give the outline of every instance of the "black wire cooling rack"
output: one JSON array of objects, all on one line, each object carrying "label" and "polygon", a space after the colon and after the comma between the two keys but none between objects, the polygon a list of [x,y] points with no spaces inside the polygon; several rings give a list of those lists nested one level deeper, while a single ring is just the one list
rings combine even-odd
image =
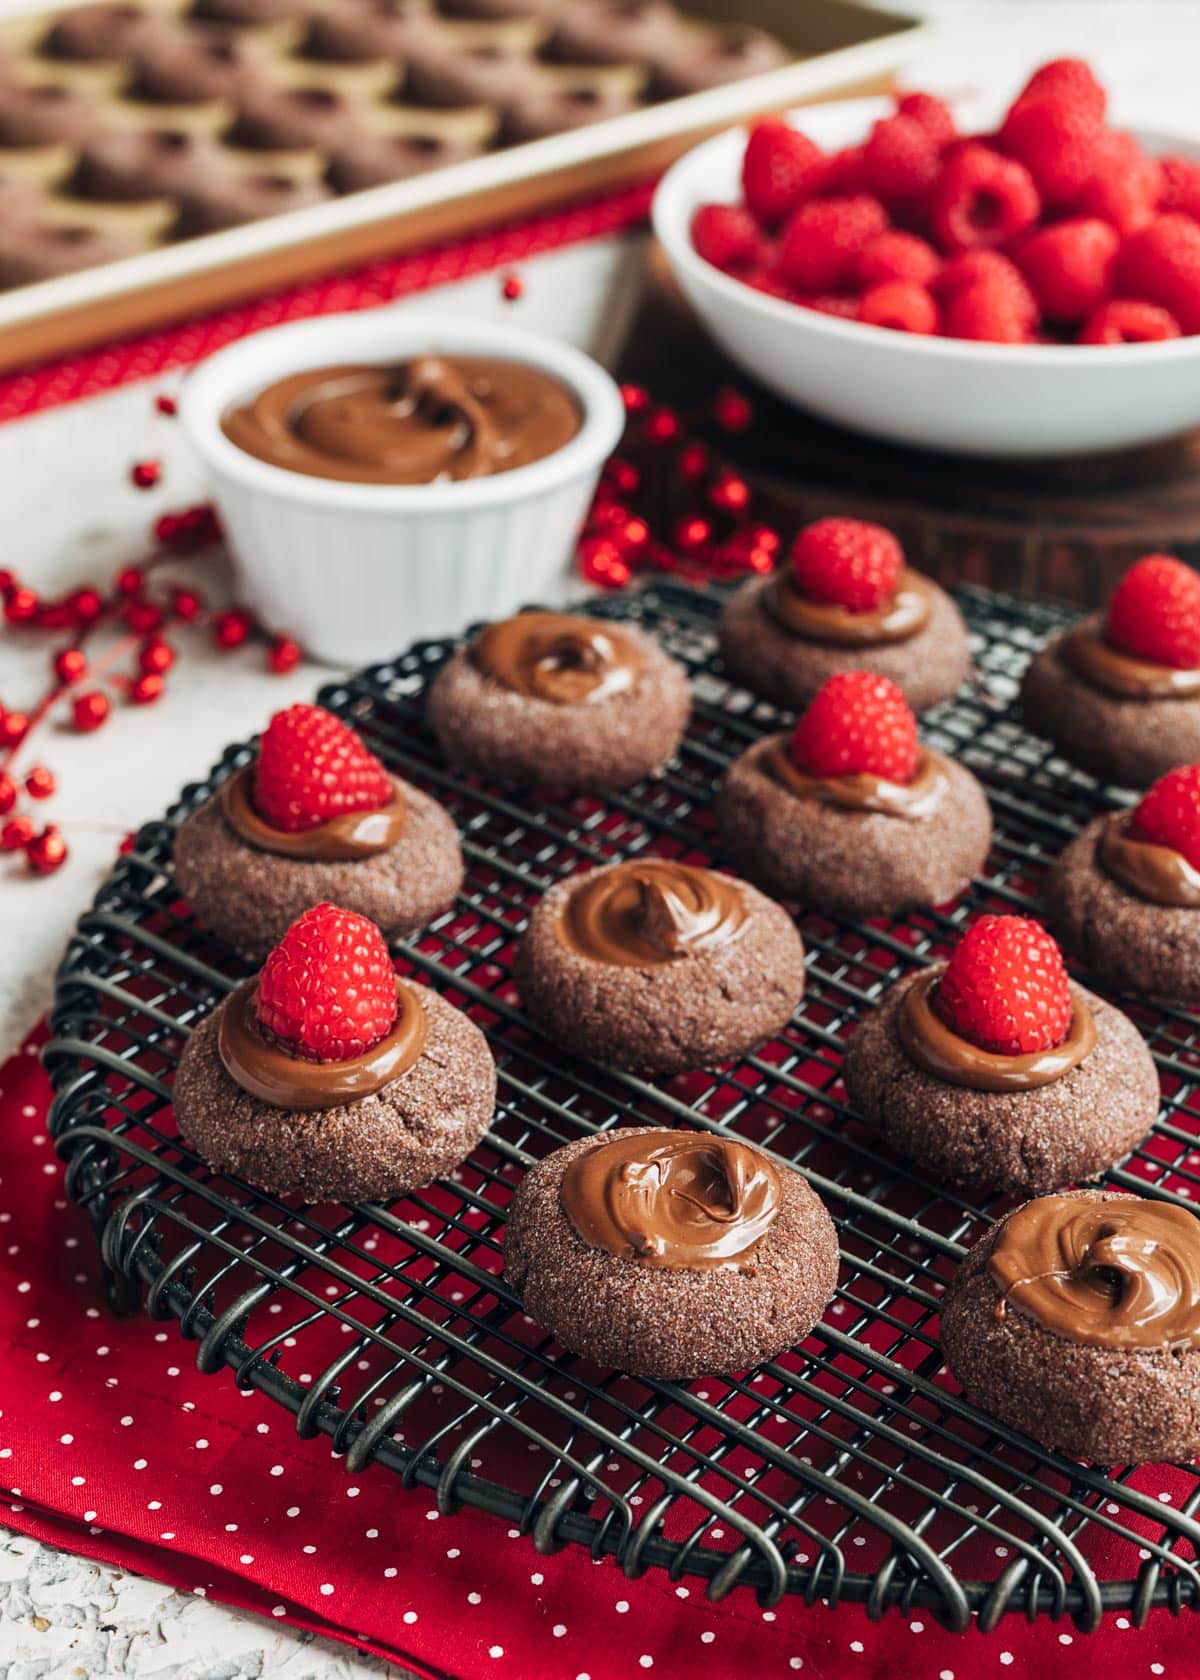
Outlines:
[{"label": "black wire cooling rack", "polygon": [[[961,1197],[881,1150],[846,1106],[838,1071],[846,1034],[897,977],[943,953],[964,921],[982,908],[1033,909],[1045,862],[1112,797],[1054,757],[1016,722],[1010,706],[1026,657],[1068,614],[968,590],[961,595],[978,661],[973,684],[925,720],[926,740],[970,766],[986,783],[997,825],[986,874],[947,912],[857,925],[804,916],[809,989],[789,1029],[738,1064],[653,1084],[566,1057],[526,1024],[508,977],[512,941],[541,892],[579,865],[647,852],[710,859],[712,789],[724,764],[776,721],[776,713],[722,679],[711,631],[721,596],[666,583],[588,609],[653,629],[694,674],[696,713],[680,758],[662,778],[611,799],[518,796],[447,772],[423,718],[422,691],[451,646],[434,642],[323,692],[322,702],[353,721],[388,764],[440,798],[459,824],[469,868],[461,899],[397,957],[468,1011],[487,1032],[499,1066],[499,1103],[491,1133],[454,1179],[393,1205],[298,1208],[215,1174],[180,1143],[170,1110],[170,1076],[190,1028],[246,973],[243,963],[193,923],[169,873],[175,825],[250,755],[239,745],[161,821],[146,825],[78,925],[60,971],[46,1061],[57,1093],[51,1120],[72,1194],[90,1210],[116,1297],[144,1295],[153,1316],[177,1318],[206,1373],[226,1367],[291,1410],[301,1436],[325,1433],[352,1472],[371,1462],[436,1491],[442,1511],[478,1505],[528,1533],[542,1551],[574,1543],[636,1575],[651,1567],[702,1579],[713,1599],[747,1585],[769,1606],[785,1595],[929,1609],[950,1627],[993,1626],[1007,1610],[1065,1615],[1094,1628],[1103,1609],[1200,1608],[1200,1473],[1177,1465],[1108,1475],[1051,1454],[967,1404],[942,1369],[937,1337],[938,1299],[960,1256],[1005,1202]],[[563,1142],[632,1121],[733,1131],[771,1150],[806,1176],[836,1216],[844,1258],[837,1297],[806,1344],[740,1378],[669,1385],[625,1377],[568,1355],[528,1321],[499,1276],[506,1206],[525,1167]],[[1200,1016],[1126,1002],[1156,1053],[1165,1095],[1159,1127],[1107,1182],[1188,1205],[1200,1192]]]}]

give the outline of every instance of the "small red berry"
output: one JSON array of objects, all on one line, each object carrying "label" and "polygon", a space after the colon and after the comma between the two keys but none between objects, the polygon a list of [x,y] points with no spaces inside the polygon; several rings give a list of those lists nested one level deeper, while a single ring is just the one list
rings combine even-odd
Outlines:
[{"label": "small red berry", "polygon": [[397,1016],[396,978],[387,947],[377,926],[363,916],[321,902],[295,920],[260,970],[254,1006],[263,1029],[308,1061],[334,1063],[364,1054],[388,1034]]},{"label": "small red berry", "polygon": [[626,497],[633,495],[638,490],[641,480],[641,475],[637,466],[632,462],[623,458],[614,456],[607,463],[604,470],[604,477],[606,481],[619,496]]},{"label": "small red berry", "polygon": [[719,476],[709,489],[708,498],[711,505],[718,510],[735,514],[743,512],[750,502],[750,490],[744,479],[733,473],[727,472]]},{"label": "small red berry", "polygon": [[0,568],[0,598],[6,598],[17,585],[17,578],[15,573],[7,568]]},{"label": "small red berry", "polygon": [[25,848],[28,865],[33,872],[40,874],[50,874],[57,870],[67,859],[68,849],[65,841],[56,827],[48,825],[42,832],[31,838]]},{"label": "small red berry", "polygon": [[187,589],[179,589],[174,592],[171,602],[171,608],[175,616],[183,622],[192,622],[203,607],[203,600],[197,591]]},{"label": "small red berry", "polygon": [[620,394],[626,413],[631,415],[645,413],[650,405],[650,397],[648,392],[644,387],[630,383],[620,385]]},{"label": "small red berry", "polygon": [[1113,299],[1097,307],[1082,324],[1078,339],[1079,344],[1105,345],[1158,342],[1179,337],[1181,332],[1178,322],[1168,311],[1154,304],[1128,299]]},{"label": "small red berry", "polygon": [[871,195],[862,194],[819,200],[801,206],[787,222],[781,234],[778,257],[778,269],[787,282],[803,294],[835,292],[847,284],[867,243],[888,227],[888,215],[881,202]]},{"label": "small red berry", "polygon": [[789,752],[797,766],[809,776],[828,777],[871,774],[899,784],[907,784],[915,775],[920,757],[916,720],[900,689],[886,678],[864,670],[848,670],[827,679],[799,719],[790,737]]},{"label": "small red berry", "polygon": [[155,406],[158,413],[166,417],[174,417],[177,413],[177,403],[174,397],[165,393],[160,393],[155,400]]},{"label": "small red berry", "polygon": [[123,596],[134,596],[141,593],[145,580],[142,570],[136,567],[127,567],[118,574],[115,581],[115,586],[117,593]]},{"label": "small red berry", "polygon": [[744,153],[742,169],[742,190],[746,205],[754,218],[765,227],[774,227],[823,186],[830,166],[817,143],[779,117],[766,117],[753,125]]},{"label": "small red berry", "polygon": [[921,285],[906,281],[892,281],[869,288],[860,299],[858,319],[865,324],[922,335],[931,335],[937,330],[939,318],[938,306],[929,291]]},{"label": "small red berry", "polygon": [[59,651],[53,658],[53,670],[57,679],[64,687],[69,686],[82,679],[88,668],[88,661],[82,650],[76,647],[70,647]]},{"label": "small red berry", "polygon": [[580,542],[578,554],[581,574],[587,582],[602,588],[617,589],[625,587],[631,580],[632,570],[617,545],[607,538],[589,537]]},{"label": "small red berry", "polygon": [[133,831],[129,831],[123,837],[119,843],[117,850],[119,856],[126,856],[131,854],[135,850],[136,842],[136,835]]},{"label": "small red berry", "polygon": [[675,527],[674,534],[675,545],[682,553],[693,553],[704,547],[712,538],[712,528],[710,522],[701,516],[690,516],[680,519]]},{"label": "small red berry", "polygon": [[1015,258],[1045,315],[1056,321],[1078,321],[1109,296],[1121,238],[1109,222],[1093,217],[1067,219],[1032,233],[1016,251]]},{"label": "small red berry", "polygon": [[168,548],[176,546],[184,528],[180,515],[168,513],[160,516],[154,523],[152,530],[155,540],[161,545]]},{"label": "small red berry", "polygon": [[19,745],[30,729],[30,720],[25,713],[18,711],[6,711],[0,719],[0,747],[11,749]]},{"label": "small red berry", "polygon": [[103,599],[99,591],[91,587],[84,587],[75,591],[68,599],[68,605],[73,622],[82,625],[91,624],[102,614],[104,605]]},{"label": "small red berry", "polygon": [[0,828],[0,850],[7,852],[23,851],[35,836],[35,825],[29,817],[23,815],[12,818]]},{"label": "small red berry", "polygon": [[1141,558],[1124,574],[1112,596],[1108,611],[1107,640],[1118,650],[1137,658],[1174,668],[1189,669],[1200,667],[1200,574],[1176,558],[1168,555],[1152,555]]},{"label": "small red berry", "polygon": [[154,488],[161,480],[163,470],[161,461],[153,459],[147,459],[135,463],[130,471],[131,482],[137,489],[146,490]]},{"label": "small red berry", "polygon": [[139,649],[138,662],[141,672],[149,674],[154,673],[163,674],[170,670],[176,660],[176,652],[170,643],[160,637],[152,637]]},{"label": "small red berry", "polygon": [[719,428],[729,434],[741,433],[749,428],[753,420],[753,409],[749,400],[741,393],[726,386],[718,392],[714,406],[714,418]]},{"label": "small red berry", "polygon": [[759,226],[751,213],[743,206],[715,203],[700,206],[693,215],[690,229],[693,246],[700,257],[723,272],[736,273],[752,268],[763,259],[767,243]]},{"label": "small red berry", "polygon": [[1002,150],[1028,169],[1045,204],[1057,210],[1071,206],[1091,180],[1102,157],[1103,116],[1094,103],[1051,91],[1023,95],[1008,113],[997,137]]},{"label": "small red berry", "polygon": [[647,415],[645,423],[645,437],[648,442],[660,446],[675,442],[679,438],[682,429],[679,417],[672,409],[663,406],[655,409]]},{"label": "small red berry", "polygon": [[39,598],[33,590],[25,586],[18,586],[10,591],[5,602],[4,613],[6,620],[13,625],[31,625],[37,618],[41,609]]},{"label": "small red berry", "polygon": [[919,124],[940,147],[945,147],[956,138],[956,123],[949,105],[939,97],[925,92],[915,91],[896,98],[896,109],[898,114],[910,118]]},{"label": "small red berry", "polygon": [[126,608],[123,615],[125,621],[134,634],[147,635],[159,628],[163,617],[162,610],[155,603],[144,600],[133,600]]},{"label": "small red berry", "polygon": [[677,454],[675,465],[678,475],[687,482],[695,482],[704,477],[710,466],[710,456],[705,444],[698,442],[689,442]]},{"label": "small red berry", "polygon": [[503,278],[501,289],[502,295],[505,301],[512,302],[518,301],[524,294],[524,282],[518,274],[510,273]]},{"label": "small red berry", "polygon": [[164,690],[164,678],[156,672],[144,673],[132,682],[129,688],[129,696],[132,702],[139,705],[152,704],[160,698]]},{"label": "small red berry", "polygon": [[16,784],[10,775],[4,772],[0,772],[0,815],[5,815],[12,811],[17,801],[18,791]]},{"label": "small red berry", "polygon": [[267,660],[269,668],[277,674],[287,674],[299,664],[301,657],[301,649],[295,640],[286,636],[277,636],[268,651]]},{"label": "small red berry", "polygon": [[233,650],[245,643],[251,631],[251,619],[247,613],[239,609],[228,609],[218,615],[214,623],[213,632],[216,645],[225,650]]},{"label": "small red berry", "polygon": [[1041,207],[1036,183],[1021,162],[1003,156],[984,145],[972,141],[953,154],[941,174],[931,199],[931,228],[943,252],[952,253],[972,249],[1004,246],[1035,224]]},{"label": "small red berry", "polygon": [[33,799],[44,799],[52,796],[56,790],[56,781],[52,772],[44,766],[39,765],[31,768],[25,778],[25,790]]},{"label": "small red berry", "polygon": [[75,729],[80,732],[87,733],[99,728],[106,720],[110,711],[110,701],[105,694],[97,690],[93,690],[78,696],[74,702],[72,715]]},{"label": "small red berry", "polygon": [[791,554],[795,584],[801,595],[810,600],[837,605],[852,613],[873,612],[893,595],[905,557],[896,536],[880,525],[843,517],[827,517],[811,524],[798,534]]}]

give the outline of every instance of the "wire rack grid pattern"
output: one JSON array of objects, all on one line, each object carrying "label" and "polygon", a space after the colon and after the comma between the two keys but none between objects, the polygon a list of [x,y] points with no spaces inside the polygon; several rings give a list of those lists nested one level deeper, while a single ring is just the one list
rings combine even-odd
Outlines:
[{"label": "wire rack grid pattern", "polygon": [[[1096,1625],[1103,1609],[1200,1608],[1200,1475],[1182,1466],[1107,1473],[1057,1457],[970,1406],[944,1372],[937,1339],[938,1299],[965,1249],[1008,1202],[957,1194],[881,1148],[847,1107],[838,1072],[846,1035],[896,978],[944,954],[962,923],[984,908],[1034,911],[1044,866],[1082,824],[1116,798],[1058,760],[1014,718],[1012,704],[1025,659],[1069,614],[969,589],[960,593],[977,660],[971,685],[924,720],[927,743],[954,754],[985,781],[997,824],[986,872],[960,902],[939,912],[853,925],[804,914],[808,991],[787,1031],[734,1065],[653,1084],[573,1059],[540,1038],[523,1017],[507,971],[513,943],[537,897],[562,874],[623,855],[713,858],[711,794],[724,765],[780,718],[722,677],[712,630],[721,595],[667,582],[587,609],[651,629],[692,672],[696,712],[680,757],[659,779],[606,799],[521,795],[449,773],[423,720],[423,690],[453,646],[434,642],[322,692],[321,701],[353,722],[392,769],[440,797],[459,825],[469,871],[462,897],[396,959],[466,1009],[487,1032],[500,1069],[498,1109],[490,1135],[455,1176],[394,1206],[297,1207],[217,1175],[179,1141],[170,1108],[172,1071],[190,1028],[247,973],[243,962],[193,923],[173,884],[169,864],[176,825],[252,754],[239,745],[161,821],[146,825],[78,925],[60,971],[46,1061],[57,1093],[51,1119],[71,1193],[90,1210],[116,1302],[177,1319],[206,1373],[227,1368],[289,1409],[302,1436],[324,1433],[354,1473],[370,1462],[435,1491],[444,1513],[468,1503],[503,1517],[546,1551],[574,1543],[636,1575],[652,1567],[701,1580],[713,1599],[746,1585],[769,1607],[785,1596],[928,1609],[950,1627],[992,1626],[1010,1609]],[[837,1296],[807,1343],[743,1376],[676,1385],[626,1378],[568,1354],[530,1323],[501,1277],[504,1210],[525,1168],[562,1142],[633,1121],[737,1133],[804,1174],[835,1215],[844,1256]],[[1151,1042],[1165,1095],[1158,1128],[1105,1182],[1185,1204],[1200,1193],[1200,1016],[1123,1001]]]}]

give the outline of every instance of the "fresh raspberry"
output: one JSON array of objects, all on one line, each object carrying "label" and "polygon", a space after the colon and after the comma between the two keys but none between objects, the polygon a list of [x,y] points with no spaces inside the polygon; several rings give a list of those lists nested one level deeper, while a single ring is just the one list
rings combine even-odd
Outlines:
[{"label": "fresh raspberry", "polygon": [[1043,95],[1054,95],[1074,102],[1090,112],[1098,121],[1103,122],[1107,109],[1107,96],[1103,87],[1085,61],[1074,58],[1063,58],[1047,62],[1034,72],[1015,103]]},{"label": "fresh raspberry", "polygon": [[1071,1026],[1074,1005],[1060,948],[1040,924],[1028,918],[1008,915],[983,915],[970,926],[955,949],[934,993],[933,1008],[955,1034],[992,1053],[1016,1056],[1047,1050],[1063,1042]]},{"label": "fresh raspberry", "polygon": [[1167,847],[1180,854],[1195,868],[1200,869],[1200,764],[1191,764],[1171,770],[1152,785],[1132,814],[1129,831],[1133,838],[1152,844]]},{"label": "fresh raspberry", "polygon": [[808,294],[839,289],[848,281],[855,263],[866,242],[887,227],[887,213],[877,199],[863,194],[845,198],[831,198],[804,205],[786,222],[780,242],[779,267],[786,279],[798,290]]},{"label": "fresh raspberry", "polygon": [[904,560],[902,548],[893,534],[881,526],[845,517],[826,517],[801,530],[795,541],[791,555],[795,584],[800,593],[810,600],[838,605],[853,613],[874,611],[893,595]]},{"label": "fresh raspberry", "polygon": [[766,242],[758,223],[747,209],[741,206],[720,204],[708,204],[700,207],[693,216],[691,227],[692,242],[698,254],[705,260],[722,271],[731,272],[750,268],[761,262],[766,248]]},{"label": "fresh raspberry", "polygon": [[912,282],[892,281],[871,288],[861,296],[858,319],[865,324],[929,336],[937,331],[939,319],[938,307],[930,292],[925,288]]},{"label": "fresh raspberry", "polygon": [[913,780],[920,756],[916,720],[899,687],[888,679],[868,671],[849,670],[827,679],[795,726],[788,745],[791,758],[805,774],[822,777],[871,774],[903,785]]},{"label": "fresh raspberry", "polygon": [[1160,305],[1176,317],[1184,334],[1200,332],[1200,225],[1186,214],[1171,212],[1159,216],[1125,241],[1117,265],[1117,289],[1124,295],[1138,297]]},{"label": "fresh raspberry", "polygon": [[1037,222],[1041,202],[1033,178],[1020,162],[1004,157],[988,147],[973,142],[956,151],[947,162],[932,196],[931,225],[938,244],[947,253],[1008,244]]},{"label": "fresh raspberry", "polygon": [[261,1026],[301,1059],[322,1062],[343,1061],[367,1052],[391,1030],[397,1014],[396,978],[383,937],[370,919],[322,902],[299,916],[269,956],[260,972],[254,1005]]},{"label": "fresh raspberry", "polygon": [[366,749],[358,735],[339,719],[320,707],[298,703],[274,715],[262,737],[254,777],[253,803],[261,816],[275,828],[289,833],[314,829],[343,814],[380,808],[392,801],[393,787],[384,765]]},{"label": "fresh raspberry", "polygon": [[865,245],[855,264],[854,281],[864,289],[894,281],[907,281],[926,287],[930,285],[941,266],[939,257],[931,245],[913,233],[892,229],[878,234]]},{"label": "fresh raspberry", "polygon": [[983,279],[961,285],[954,289],[946,303],[942,321],[942,332],[947,337],[995,343],[1022,343],[1031,341],[1033,327],[1022,299],[1003,281]]},{"label": "fresh raspberry", "polygon": [[978,249],[960,253],[944,263],[932,284],[933,291],[945,303],[964,287],[981,282],[993,284],[1009,293],[1014,303],[1026,316],[1031,325],[1038,317],[1037,302],[1015,263],[1001,252],[989,249]]},{"label": "fresh raspberry", "polygon": [[1100,304],[1110,293],[1120,239],[1115,229],[1105,221],[1094,218],[1065,220],[1033,233],[1016,251],[1016,260],[1029,283],[1045,315],[1060,321],[1076,321]]},{"label": "fresh raspberry", "polygon": [[863,182],[867,191],[874,194],[887,205],[909,205],[926,199],[939,175],[939,146],[924,127],[912,117],[898,114],[876,121],[864,146],[862,161]]},{"label": "fresh raspberry", "polygon": [[865,190],[863,164],[864,146],[860,144],[839,150],[827,157],[827,171],[820,190],[826,196],[850,196]]},{"label": "fresh raspberry", "polygon": [[1171,314],[1157,305],[1129,299],[1113,299],[1101,305],[1088,316],[1078,335],[1079,344],[1106,345],[1158,342],[1181,336],[1179,324]]},{"label": "fresh raspberry", "polygon": [[1176,155],[1166,155],[1159,159],[1160,175],[1159,208],[1164,212],[1180,212],[1200,221],[1200,160],[1191,157]]},{"label": "fresh raspberry", "polygon": [[785,301],[796,302],[801,301],[775,265],[763,264],[739,276],[745,284],[765,294]]},{"label": "fresh raspberry", "polygon": [[1107,640],[1118,650],[1140,659],[1175,668],[1190,669],[1200,667],[1200,574],[1172,556],[1152,555],[1140,559],[1124,574],[1111,599],[1108,614]]},{"label": "fresh raspberry", "polygon": [[1103,135],[1095,174],[1085,187],[1073,208],[1077,215],[1098,217],[1108,222],[1124,236],[1132,233],[1152,219],[1162,191],[1163,172],[1157,160],[1146,155],[1133,136],[1123,131],[1109,131]]},{"label": "fresh raspberry", "polygon": [[943,148],[955,139],[957,133],[955,120],[949,105],[938,97],[927,92],[915,91],[899,97],[896,102],[897,114],[910,118],[918,123],[939,147]]},{"label": "fresh raspberry", "polygon": [[753,215],[764,226],[770,228],[780,223],[821,186],[827,169],[827,159],[814,141],[779,118],[768,118],[754,124],[749,136],[742,164],[742,189],[746,204]]},{"label": "fresh raspberry", "polygon": [[1052,208],[1070,207],[1094,175],[1101,157],[1103,119],[1088,102],[1050,92],[1023,96],[1009,112],[999,132],[999,144],[1006,153],[1026,166],[1038,189],[1044,204]]}]

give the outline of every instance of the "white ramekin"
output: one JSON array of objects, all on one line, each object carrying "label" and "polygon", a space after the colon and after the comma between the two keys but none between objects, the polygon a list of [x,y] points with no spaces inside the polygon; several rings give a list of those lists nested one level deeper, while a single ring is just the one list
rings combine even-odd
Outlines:
[{"label": "white ramekin", "polygon": [[[383,309],[318,319],[263,331],[221,350],[196,368],[184,382],[179,417],[205,467],[237,570],[239,594],[269,628],[293,634],[313,657],[338,665],[378,662],[418,640],[460,631],[468,621],[502,616],[531,601],[561,602],[570,590],[572,550],[603,464],[620,439],[624,416],[618,387],[598,365],[569,345],[510,326],[425,313]],[[220,427],[227,407],[289,373],[344,362],[391,361],[431,353],[495,356],[533,365],[564,382],[579,400],[583,418],[579,434],[551,456],[504,474],[449,484],[402,486],[346,483],[294,473],[262,461],[231,444]]]}]

